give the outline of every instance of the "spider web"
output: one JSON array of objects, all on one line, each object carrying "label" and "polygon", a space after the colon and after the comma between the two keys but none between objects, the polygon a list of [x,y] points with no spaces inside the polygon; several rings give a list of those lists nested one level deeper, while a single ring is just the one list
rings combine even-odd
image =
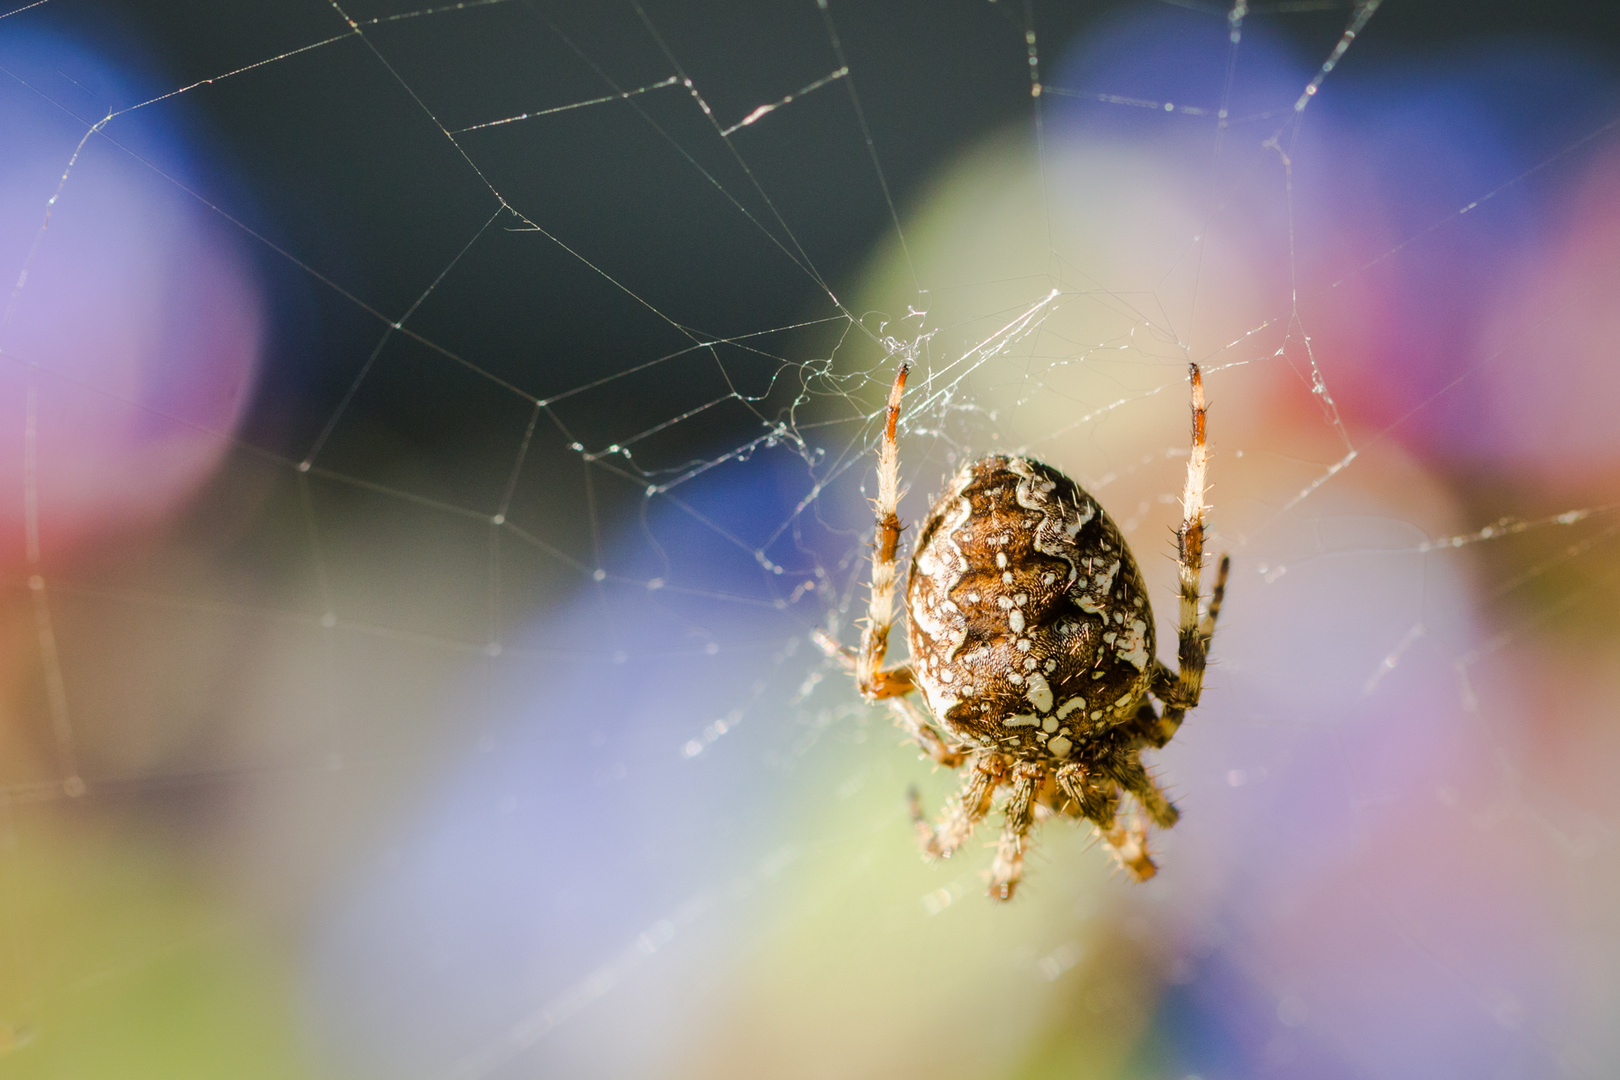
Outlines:
[{"label": "spider web", "polygon": [[[13,150],[0,170],[0,250],[14,279],[0,317],[7,637],[0,809],[0,1055],[17,1075],[446,1077],[569,1076],[1605,1076],[1619,1059],[1613,774],[1620,429],[1610,414],[1620,198],[1614,18],[1570,8],[1536,24],[1518,10],[1348,3],[1064,5],[1032,2],[557,5],[519,0],[125,7],[45,0],[0,15],[0,110]],[[914,364],[899,434],[908,523],[958,464],[996,448],[1037,453],[1094,492],[1130,539],[1156,599],[1161,656],[1176,624],[1171,544],[1187,450],[1187,363],[1201,364],[1211,400],[1211,548],[1235,562],[1202,705],[1153,766],[1184,812],[1146,886],[1114,878],[1089,835],[1057,822],[1037,830],[1027,883],[1010,907],[984,901],[982,848],[930,867],[915,857],[903,792],[914,783],[932,808],[953,791],[809,642],[818,627],[852,644],[864,608],[881,403],[901,360]]]}]

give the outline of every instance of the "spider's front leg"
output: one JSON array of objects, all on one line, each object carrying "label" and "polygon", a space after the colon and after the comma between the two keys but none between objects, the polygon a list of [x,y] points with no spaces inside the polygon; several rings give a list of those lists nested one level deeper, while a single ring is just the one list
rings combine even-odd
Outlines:
[{"label": "spider's front leg", "polygon": [[901,401],[910,365],[901,363],[888,397],[886,421],[878,458],[878,493],[872,504],[876,512],[876,530],[867,616],[860,646],[855,658],[855,675],[858,687],[869,698],[886,697],[910,691],[912,684],[909,669],[904,673],[905,689],[892,688],[898,672],[882,670],[890,633],[896,617],[895,596],[897,553],[902,527],[898,517],[899,469],[896,432]]},{"label": "spider's front leg", "polygon": [[871,503],[878,516],[878,532],[872,547],[872,592],[867,598],[867,617],[860,633],[860,648],[849,652],[820,630],[815,630],[815,641],[827,655],[841,660],[855,674],[855,685],[868,701],[905,695],[917,687],[906,664],[883,670],[883,659],[889,651],[889,633],[894,627],[894,579],[902,529],[898,506],[901,501],[901,450],[893,432],[901,418],[901,396],[906,390],[906,379],[911,364],[902,364],[889,390],[888,417],[883,425],[883,441],[878,447],[878,496]]},{"label": "spider's front leg", "polygon": [[1188,366],[1192,400],[1192,442],[1183,497],[1183,522],[1177,533],[1180,605],[1180,622],[1178,638],[1178,672],[1173,672],[1156,660],[1152,692],[1164,702],[1164,712],[1150,741],[1163,747],[1177,731],[1187,711],[1198,706],[1208,651],[1222,602],[1230,566],[1230,556],[1222,557],[1207,614],[1200,618],[1201,580],[1205,527],[1203,502],[1207,471],[1206,406],[1200,369],[1195,363]]},{"label": "spider's front leg", "polygon": [[811,634],[812,640],[828,658],[838,661],[845,670],[856,677],[858,688],[866,699],[873,701],[888,699],[911,693],[916,687],[909,665],[902,664],[895,667],[877,671],[864,685],[861,681],[858,672],[860,654],[854,649],[840,644],[824,630],[817,628]]},{"label": "spider's front leg", "polygon": [[899,480],[898,450],[896,432],[909,364],[901,363],[888,397],[885,425],[878,456],[878,495],[872,502],[877,517],[868,605],[859,649],[848,652],[820,631],[815,632],[817,644],[831,657],[842,659],[853,671],[859,691],[870,701],[907,694],[916,687],[909,666],[882,669],[890,634],[896,618],[895,592],[898,544],[903,528],[898,518]]},{"label": "spider's front leg", "polygon": [[905,664],[886,669],[882,667],[896,614],[895,597],[897,553],[902,527],[898,517],[898,452],[896,430],[909,365],[902,363],[888,396],[886,421],[879,453],[876,533],[867,617],[859,650],[845,650],[823,631],[814,631],[813,638],[828,656],[840,661],[854,675],[859,691],[869,700],[887,700],[899,726],[917,741],[926,754],[938,764],[955,769],[965,757],[952,748],[905,696],[916,689],[911,668]]}]

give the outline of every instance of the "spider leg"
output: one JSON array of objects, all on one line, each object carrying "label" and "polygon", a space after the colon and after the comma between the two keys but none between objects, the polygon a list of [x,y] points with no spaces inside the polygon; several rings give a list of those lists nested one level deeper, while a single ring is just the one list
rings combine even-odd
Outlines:
[{"label": "spider leg", "polygon": [[1027,834],[1032,823],[1035,797],[1044,779],[1044,767],[1037,762],[1021,761],[1013,767],[1009,795],[1004,808],[1004,825],[991,871],[990,894],[993,899],[1004,901],[1010,900],[1022,876]]},{"label": "spider leg", "polygon": [[1119,864],[1139,882],[1148,880],[1156,874],[1157,868],[1147,850],[1145,829],[1134,823],[1128,825],[1117,823],[1108,830],[1099,830],[1101,840]]},{"label": "spider leg", "polygon": [[1150,775],[1134,752],[1120,761],[1110,763],[1109,771],[1113,779],[1126,791],[1135,797],[1154,824],[1162,828],[1172,828],[1179,819],[1179,812]]},{"label": "spider leg", "polygon": [[965,755],[951,747],[934,727],[928,723],[921,711],[909,697],[894,696],[886,699],[898,726],[917,742],[922,751],[938,765],[953,769],[959,767],[965,759]]},{"label": "spider leg", "polygon": [[1205,616],[1200,625],[1199,633],[1205,644],[1206,649],[1213,636],[1215,625],[1223,603],[1230,566],[1230,555],[1223,554],[1218,570],[1216,580]]},{"label": "spider leg", "polygon": [[[958,767],[965,758],[961,753],[951,748],[942,735],[930,724],[915,704],[903,695],[915,689],[909,666],[902,665],[878,673],[882,680],[876,692],[867,696],[885,701],[890,707],[897,725],[919,744],[925,754],[938,764],[950,768]],[[857,663],[854,650],[840,646],[824,631],[818,629],[812,632],[812,639],[828,657],[838,662],[848,671],[854,672]]]},{"label": "spider leg", "polygon": [[[1163,747],[1174,736],[1188,711],[1197,706],[1201,692],[1202,677],[1208,651],[1223,600],[1230,567],[1230,557],[1223,555],[1207,611],[1199,625],[1196,676],[1192,677],[1184,665],[1179,673],[1155,659],[1151,692],[1165,704],[1163,717],[1155,717],[1156,726],[1148,731],[1146,738],[1154,747]],[[1185,629],[1183,629],[1182,651],[1185,656]]]},{"label": "spider leg", "polygon": [[896,575],[896,555],[902,527],[897,515],[899,492],[899,465],[896,432],[901,400],[910,365],[901,363],[888,397],[886,422],[878,456],[878,494],[873,503],[877,518],[868,611],[860,648],[856,655],[855,676],[860,691],[869,698],[890,695],[879,692],[886,688],[888,674],[881,671],[890,632],[896,616],[894,599]]},{"label": "spider leg", "polygon": [[1059,789],[1072,801],[1074,812],[1101,827],[1111,826],[1118,810],[1118,794],[1114,785],[1101,777],[1095,777],[1086,767],[1076,763],[1061,765],[1055,772]]},{"label": "spider leg", "polygon": [[[1162,828],[1171,828],[1179,819],[1179,812],[1140,761],[1141,750],[1146,747],[1163,745],[1169,739],[1162,729],[1163,722],[1151,700],[1144,696],[1133,719],[1113,732],[1120,738],[1096,756],[1096,768],[1137,799],[1154,824]],[[1175,677],[1165,669],[1167,676]]]},{"label": "spider leg", "polygon": [[902,363],[889,393],[886,422],[878,456],[878,496],[873,502],[877,515],[868,609],[859,650],[846,650],[821,631],[815,631],[815,642],[830,656],[841,660],[853,672],[859,691],[871,701],[910,693],[915,687],[909,667],[882,668],[896,612],[894,600],[898,543],[902,530],[897,511],[899,495],[899,466],[896,433],[901,400],[910,365]]},{"label": "spider leg", "polygon": [[[879,670],[873,673],[869,686],[860,686],[862,694],[870,700],[879,700],[911,693],[916,688],[909,665],[902,664],[892,668]],[[818,628],[811,632],[814,643],[831,659],[835,660],[847,671],[856,676],[859,682],[857,650],[839,644],[824,630]]]},{"label": "spider leg", "polygon": [[1118,863],[1138,881],[1144,881],[1155,875],[1157,869],[1147,852],[1145,830],[1136,824],[1127,825],[1120,822],[1117,814],[1119,798],[1116,782],[1110,777],[1095,774],[1080,764],[1071,763],[1060,767],[1057,772],[1058,785],[1073,801],[1080,815],[1093,823],[1101,841]]},{"label": "spider leg", "polygon": [[966,778],[956,803],[946,815],[937,829],[928,822],[923,812],[919,795],[914,787],[909,793],[911,811],[915,828],[924,853],[931,858],[947,858],[966,841],[976,826],[988,812],[995,789],[1006,777],[1001,763],[987,754],[974,763]]},{"label": "spider leg", "polygon": [[1163,664],[1155,664],[1154,692],[1166,705],[1153,741],[1162,747],[1180,726],[1186,712],[1198,705],[1209,646],[1224,594],[1230,563],[1229,555],[1222,558],[1207,614],[1200,618],[1201,580],[1205,526],[1203,501],[1208,461],[1206,434],[1206,406],[1200,369],[1194,364],[1188,366],[1192,400],[1192,447],[1187,466],[1187,478],[1182,499],[1183,521],[1177,533],[1180,606],[1180,622],[1178,640],[1178,670],[1173,677]]}]

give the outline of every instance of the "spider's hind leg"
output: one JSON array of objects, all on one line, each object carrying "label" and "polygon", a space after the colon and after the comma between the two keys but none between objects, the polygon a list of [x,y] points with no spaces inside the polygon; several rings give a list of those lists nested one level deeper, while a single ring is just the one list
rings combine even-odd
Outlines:
[{"label": "spider's hind leg", "polygon": [[1161,828],[1172,828],[1179,819],[1179,812],[1136,756],[1132,755],[1123,761],[1113,765],[1109,771],[1122,788],[1134,796],[1153,823]]},{"label": "spider's hind leg", "polygon": [[1157,868],[1147,851],[1145,829],[1138,823],[1123,824],[1118,817],[1119,793],[1113,777],[1098,774],[1079,764],[1071,763],[1058,768],[1057,775],[1058,786],[1072,800],[1079,815],[1092,822],[1101,841],[1119,865],[1140,882],[1155,876]]},{"label": "spider's hind leg", "polygon": [[1146,831],[1138,822],[1127,825],[1116,822],[1109,830],[1099,830],[1101,840],[1118,863],[1139,882],[1152,878],[1157,872],[1157,867],[1147,851]]},{"label": "spider's hind leg", "polygon": [[937,764],[946,768],[957,768],[965,761],[965,754],[949,746],[945,739],[928,721],[916,704],[908,697],[891,697],[886,700],[895,716],[897,725],[915,740],[924,753]]},{"label": "spider's hind leg", "polygon": [[1154,824],[1161,828],[1172,828],[1179,819],[1179,812],[1139,759],[1144,747],[1163,747],[1168,741],[1175,728],[1166,731],[1166,720],[1159,715],[1152,702],[1144,697],[1134,717],[1120,732],[1124,739],[1109,748],[1096,762],[1096,768],[1137,799]]},{"label": "spider's hind leg", "polygon": [[[951,747],[913,702],[905,695],[915,689],[910,667],[903,665],[878,672],[882,679],[871,698],[886,701],[894,715],[896,724],[917,742],[925,754],[938,764],[948,768],[955,768],[961,765],[964,755]],[[812,632],[812,640],[830,658],[853,674],[857,668],[856,651],[841,646],[825,631],[818,629]]]},{"label": "spider's hind leg", "polygon": [[1045,768],[1036,762],[1022,761],[1013,767],[1009,795],[1004,809],[1005,823],[991,871],[990,894],[993,899],[1005,901],[1011,898],[1023,874],[1023,865],[1028,833],[1033,820],[1035,799],[1045,777]]},{"label": "spider's hind leg", "polygon": [[922,809],[920,797],[914,787],[909,793],[912,817],[921,847],[926,855],[932,858],[947,858],[964,843],[988,812],[996,788],[1005,778],[1006,774],[1001,763],[988,754],[979,758],[971,767],[956,802],[947,812],[938,828],[929,823]]}]

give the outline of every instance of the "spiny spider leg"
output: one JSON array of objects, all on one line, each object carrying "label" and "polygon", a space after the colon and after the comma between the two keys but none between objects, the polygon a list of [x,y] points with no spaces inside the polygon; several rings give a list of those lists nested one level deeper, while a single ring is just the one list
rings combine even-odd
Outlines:
[{"label": "spiny spider leg", "polygon": [[1023,874],[1025,841],[1033,818],[1033,806],[1036,793],[1044,778],[1044,766],[1034,761],[1020,761],[1013,767],[1009,794],[1004,807],[1004,825],[991,871],[990,894],[993,899],[1005,901],[1011,898]]},{"label": "spiny spider leg", "polygon": [[1157,867],[1148,854],[1145,830],[1138,824],[1127,825],[1117,822],[1111,829],[1099,830],[1102,842],[1120,865],[1138,881],[1145,881],[1156,875]]},{"label": "spiny spider leg", "polygon": [[1114,779],[1094,776],[1082,765],[1071,763],[1058,768],[1057,775],[1059,787],[1074,801],[1082,816],[1093,823],[1101,841],[1120,865],[1140,882],[1153,877],[1157,869],[1147,853],[1145,831],[1139,826],[1128,826],[1120,822],[1117,815],[1119,799]]},{"label": "spiny spider leg", "polygon": [[[1134,718],[1114,731],[1128,740],[1111,754],[1098,758],[1097,768],[1114,779],[1118,784],[1135,797],[1155,824],[1170,829],[1179,819],[1179,812],[1140,761],[1140,753],[1143,748],[1161,746],[1161,718],[1151,699],[1143,697]],[[1175,674],[1161,664],[1156,664],[1155,687],[1162,678],[1174,686]]]},{"label": "spiny spider leg", "polygon": [[1205,616],[1200,626],[1199,632],[1204,642],[1206,650],[1214,632],[1215,627],[1223,602],[1230,566],[1230,555],[1223,554],[1218,569],[1216,580]]},{"label": "spiny spider leg", "polygon": [[[909,667],[903,665],[883,672],[884,680],[873,697],[885,700],[890,707],[897,725],[918,743],[924,753],[938,764],[948,768],[958,768],[965,756],[949,746],[912,701],[902,696],[914,690]],[[818,628],[812,632],[812,640],[828,657],[853,673],[857,663],[854,650],[841,646],[826,633]]]},{"label": "spiny spider leg", "polygon": [[948,858],[969,836],[988,811],[995,791],[1006,775],[1000,763],[987,754],[977,760],[969,772],[955,805],[948,811],[937,829],[928,822],[921,805],[920,797],[915,788],[910,790],[909,797],[914,826],[925,854],[935,858]]},{"label": "spiny spider leg", "polygon": [[1126,791],[1135,797],[1154,824],[1162,828],[1172,828],[1179,819],[1179,812],[1160,788],[1137,757],[1133,754],[1118,762],[1110,763],[1109,771],[1116,782]]},{"label": "spiny spider leg", "polygon": [[[902,664],[893,668],[881,670],[876,673],[875,685],[869,689],[862,689],[863,696],[871,700],[879,700],[913,692],[916,688],[909,665]],[[818,628],[812,631],[812,639],[828,658],[838,661],[851,674],[858,672],[859,659],[855,649],[839,644],[824,630]]]},{"label": "spiny spider leg", "polygon": [[1187,711],[1198,705],[1210,642],[1224,593],[1230,560],[1223,555],[1208,614],[1200,619],[1201,579],[1205,525],[1203,502],[1208,460],[1206,433],[1206,404],[1200,368],[1190,363],[1192,427],[1192,446],[1187,465],[1187,477],[1182,499],[1183,521],[1177,535],[1180,604],[1180,622],[1178,638],[1178,672],[1172,677],[1165,666],[1156,662],[1154,692],[1166,705],[1153,743],[1164,746],[1178,729]]},{"label": "spiny spider leg", "polygon": [[890,674],[881,670],[895,614],[896,555],[902,527],[897,515],[899,466],[896,432],[901,400],[910,365],[902,362],[888,397],[886,422],[878,457],[878,496],[873,502],[877,517],[868,614],[856,660],[856,679],[860,691],[869,698],[890,695],[879,692],[887,688]]},{"label": "spiny spider leg", "polygon": [[1059,766],[1056,775],[1059,788],[1073,803],[1079,815],[1102,827],[1111,826],[1117,812],[1118,798],[1111,783],[1104,781],[1102,785],[1095,782],[1085,767],[1075,762]]},{"label": "spiny spider leg", "polygon": [[[1184,700],[1186,672],[1179,674],[1155,658],[1152,685],[1152,693],[1166,704],[1163,717],[1153,716],[1152,725],[1144,727],[1148,744],[1162,749],[1176,733],[1186,712],[1197,706],[1202,683],[1202,664],[1198,674],[1197,687],[1191,700]],[[1222,605],[1230,569],[1230,557],[1223,554],[1208,608],[1198,628],[1198,635],[1201,640],[1201,660],[1207,653]]]},{"label": "spiny spider leg", "polygon": [[941,766],[955,769],[965,761],[965,755],[949,746],[912,700],[906,697],[894,696],[885,699],[895,715],[897,725],[915,740],[926,755]]},{"label": "spiny spider leg", "polygon": [[1182,499],[1183,523],[1177,533],[1180,593],[1180,625],[1178,647],[1181,698],[1197,701],[1205,660],[1204,642],[1199,632],[1200,583],[1203,555],[1204,527],[1204,493],[1208,455],[1206,439],[1206,405],[1200,370],[1195,363],[1188,367],[1191,386],[1192,446],[1187,465],[1187,477]]}]

